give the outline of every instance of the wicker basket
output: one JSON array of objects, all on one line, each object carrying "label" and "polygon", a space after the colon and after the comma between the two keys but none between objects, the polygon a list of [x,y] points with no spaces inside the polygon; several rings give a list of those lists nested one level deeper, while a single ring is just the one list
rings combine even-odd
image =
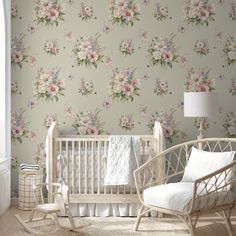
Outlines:
[{"label": "wicker basket", "polygon": [[[34,208],[35,206],[35,202],[33,186],[34,184],[38,184],[43,182],[43,172],[42,170],[36,171],[27,171],[19,170],[19,201],[18,205],[20,209],[25,210],[30,210]],[[36,197],[39,201],[40,197],[40,192],[37,192],[36,195]]]}]

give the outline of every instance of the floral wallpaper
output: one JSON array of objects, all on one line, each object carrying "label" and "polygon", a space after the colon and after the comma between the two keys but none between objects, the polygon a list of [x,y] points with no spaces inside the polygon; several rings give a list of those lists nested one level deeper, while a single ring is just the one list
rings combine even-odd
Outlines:
[{"label": "floral wallpaper", "polygon": [[12,0],[12,43],[11,50],[12,72],[12,162],[12,196],[17,194],[18,164],[23,163],[39,163],[43,168],[45,164],[45,141],[47,130],[52,121],[58,121],[62,133],[87,134],[147,134],[152,132],[154,121],[159,120],[162,124],[168,146],[187,140],[196,138],[200,119],[183,118],[183,91],[218,91],[220,95],[219,111],[217,116],[204,119],[205,137],[220,136],[236,137],[236,21],[236,0],[230,0],[104,0],[100,1],[92,0]]}]

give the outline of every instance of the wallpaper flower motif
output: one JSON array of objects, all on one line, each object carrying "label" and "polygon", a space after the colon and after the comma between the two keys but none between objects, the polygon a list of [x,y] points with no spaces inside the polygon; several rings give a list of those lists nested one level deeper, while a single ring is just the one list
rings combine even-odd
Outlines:
[{"label": "wallpaper flower motif", "polygon": [[134,121],[132,115],[122,115],[119,120],[119,126],[126,131],[131,131],[134,127]]},{"label": "wallpaper flower motif", "polygon": [[18,85],[17,81],[12,81],[11,84],[11,94],[16,94],[18,91]]},{"label": "wallpaper flower motif", "polygon": [[59,53],[59,49],[58,44],[56,40],[47,40],[44,45],[44,50],[47,54],[52,55],[57,55]]},{"label": "wallpaper flower motif", "polygon": [[85,3],[81,3],[81,9],[79,14],[79,18],[80,18],[84,21],[86,21],[93,18],[94,13],[94,9],[92,5],[89,5]]},{"label": "wallpaper flower motif", "polygon": [[229,90],[230,94],[234,95],[235,97],[236,95],[236,79],[232,79],[232,81],[231,86]]},{"label": "wallpaper flower motif", "polygon": [[59,21],[64,20],[65,10],[65,4],[58,0],[36,0],[35,2],[34,13],[34,17],[35,21],[39,24],[46,25],[54,25],[58,26],[59,22]]},{"label": "wallpaper flower motif", "polygon": [[236,37],[234,36],[230,36],[227,40],[224,46],[223,51],[225,55],[227,63],[229,66],[232,65],[236,64]]},{"label": "wallpaper flower motif", "polygon": [[190,92],[209,92],[213,90],[215,90],[213,83],[213,80],[209,77],[210,69],[208,68],[197,68],[199,69],[194,68],[190,68],[188,71],[188,74],[186,78],[185,85],[185,91]]},{"label": "wallpaper flower motif", "polygon": [[232,20],[236,20],[236,3],[231,3],[231,10],[229,14],[229,16]]},{"label": "wallpaper flower motif", "polygon": [[58,101],[59,97],[60,96],[64,96],[65,85],[64,84],[64,80],[60,75],[60,70],[58,69],[50,69],[46,71],[44,69],[40,69],[34,82],[34,87],[35,95],[39,100],[46,101],[54,101],[52,100]]},{"label": "wallpaper flower motif", "polygon": [[234,112],[230,112],[226,114],[223,126],[226,132],[226,135],[231,138],[236,138],[236,114]]},{"label": "wallpaper flower motif", "polygon": [[44,127],[46,127],[48,129],[51,125],[53,122],[57,122],[57,114],[50,114],[46,116],[44,120],[44,124],[43,122]]},{"label": "wallpaper flower motif", "polygon": [[139,96],[140,85],[139,78],[138,80],[135,76],[135,72],[137,70],[132,68],[128,68],[121,70],[120,71],[117,67],[114,71],[113,69],[113,74],[111,78],[110,79],[109,85],[110,89],[110,96],[114,99],[122,101],[133,101],[135,96]]},{"label": "wallpaper flower motif", "polygon": [[11,16],[14,20],[15,19],[18,17],[18,8],[15,4],[14,7],[12,4],[11,9]]},{"label": "wallpaper flower motif", "polygon": [[19,37],[15,37],[12,39],[11,46],[11,61],[12,65],[16,65],[22,68],[23,64],[28,62],[28,58],[29,58],[28,52],[29,48],[25,46],[24,38],[25,36],[24,34],[20,34],[20,36]]},{"label": "wallpaper flower motif", "polygon": [[151,60],[153,65],[167,66],[168,65],[171,69],[172,67],[174,65],[172,64],[177,62],[178,55],[177,52],[177,48],[174,41],[175,35],[173,34],[172,33],[169,37],[165,36],[157,36],[154,38],[152,40],[149,46],[148,50],[150,57],[151,55]]},{"label": "wallpaper flower motif", "polygon": [[165,80],[156,79],[156,84],[154,88],[154,93],[159,96],[160,96],[164,95],[168,93],[168,82]]},{"label": "wallpaper flower motif", "polygon": [[96,35],[94,38],[90,36],[83,36],[78,40],[76,42],[73,47],[73,50],[72,50],[76,59],[76,61],[79,66],[82,65],[90,66],[93,65],[96,69],[99,63],[103,62],[102,58],[104,57],[102,48],[100,46],[98,41],[99,35]]},{"label": "wallpaper flower motif", "polygon": [[93,93],[93,86],[94,88],[93,83],[92,81],[86,81],[83,79],[81,79],[81,85],[80,83],[79,93],[84,96],[89,95]]},{"label": "wallpaper flower motif", "polygon": [[185,16],[186,20],[189,24],[198,25],[204,25],[208,26],[210,22],[215,20],[215,5],[210,2],[212,1],[206,0],[187,0],[185,6],[184,11],[185,9]]},{"label": "wallpaper flower motif", "polygon": [[39,143],[36,148],[34,160],[37,164],[39,164],[40,167],[44,169],[46,168],[46,154],[45,147],[44,143]]},{"label": "wallpaper flower motif", "polygon": [[156,9],[154,13],[154,17],[158,20],[163,20],[168,18],[168,7],[166,6],[161,5],[158,1],[156,4]]},{"label": "wallpaper flower motif", "polygon": [[202,119],[202,128],[203,130],[207,130],[210,126],[208,118],[195,118],[194,121],[194,125],[198,130],[200,127],[200,122]]},{"label": "wallpaper flower motif", "polygon": [[165,138],[171,143],[173,142],[173,137],[174,139],[177,135],[179,131],[177,128],[176,120],[174,116],[175,110],[174,111],[173,109],[168,112],[166,111],[161,111],[159,112],[157,111],[151,114],[151,116],[148,121],[148,123],[147,125],[150,130],[153,130],[154,125],[155,121],[159,121],[161,124],[164,134]]},{"label": "wallpaper flower motif", "polygon": [[209,45],[208,40],[204,39],[206,40],[197,40],[194,44],[194,49],[197,54],[202,55],[207,55],[209,52]]},{"label": "wallpaper flower motif", "polygon": [[110,17],[113,24],[123,25],[127,25],[133,26],[135,21],[139,21],[140,9],[140,7],[138,3],[137,3],[133,0],[111,0],[109,9],[110,13]]},{"label": "wallpaper flower motif", "polygon": [[29,122],[26,121],[24,116],[25,110],[20,110],[19,112],[14,111],[11,115],[11,138],[13,141],[17,141],[21,143],[22,143],[23,139],[28,137],[29,129]]},{"label": "wallpaper flower motif", "polygon": [[132,55],[134,52],[134,44],[132,40],[122,40],[119,46],[119,48],[120,52],[124,55]]},{"label": "wallpaper flower motif", "polygon": [[103,127],[104,124],[100,121],[99,114],[100,110],[98,109],[97,108],[94,112],[90,111],[82,111],[77,114],[76,115],[73,120],[73,127],[79,135],[96,135],[101,134],[104,132]]}]

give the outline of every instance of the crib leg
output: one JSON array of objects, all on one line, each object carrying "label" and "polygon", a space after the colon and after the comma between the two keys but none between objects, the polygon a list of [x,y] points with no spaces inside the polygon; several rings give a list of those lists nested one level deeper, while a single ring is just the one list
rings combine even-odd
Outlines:
[{"label": "crib leg", "polygon": [[134,230],[135,231],[137,231],[142,217],[142,213],[143,213],[145,208],[143,204],[140,209],[135,223]]}]

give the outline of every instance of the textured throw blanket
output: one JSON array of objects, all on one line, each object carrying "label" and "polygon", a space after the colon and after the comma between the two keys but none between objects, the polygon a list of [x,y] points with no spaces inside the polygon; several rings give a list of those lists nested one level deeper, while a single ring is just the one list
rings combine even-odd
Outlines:
[{"label": "textured throw blanket", "polygon": [[105,179],[105,185],[133,185],[133,172],[140,164],[140,137],[136,136],[122,136],[116,135],[118,136],[110,136],[109,141],[109,146],[107,164],[107,169]]}]

